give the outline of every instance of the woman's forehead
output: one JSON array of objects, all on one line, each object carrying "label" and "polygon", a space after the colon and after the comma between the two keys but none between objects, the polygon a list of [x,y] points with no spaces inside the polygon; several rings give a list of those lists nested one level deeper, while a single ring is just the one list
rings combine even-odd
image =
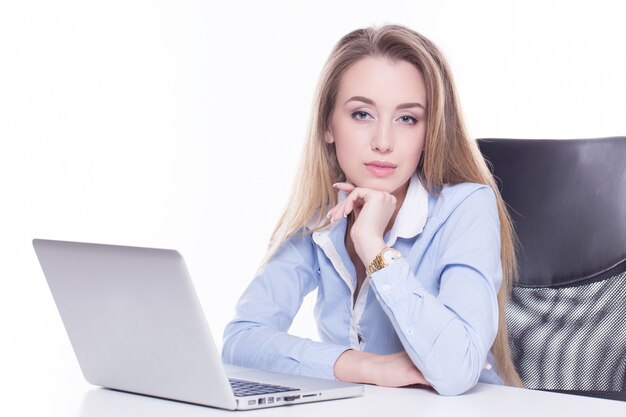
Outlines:
[{"label": "woman's forehead", "polygon": [[400,60],[393,62],[383,57],[366,57],[352,64],[343,75],[338,92],[339,105],[344,105],[346,101],[355,96],[367,98],[377,106],[396,106],[403,103],[421,103],[425,108],[426,104],[426,89],[422,74],[415,66],[406,61]]}]

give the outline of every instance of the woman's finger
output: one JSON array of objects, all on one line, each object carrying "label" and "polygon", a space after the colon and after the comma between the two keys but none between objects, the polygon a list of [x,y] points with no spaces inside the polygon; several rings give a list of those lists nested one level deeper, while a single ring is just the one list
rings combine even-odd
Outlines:
[{"label": "woman's finger", "polygon": [[344,215],[348,215],[353,210],[358,218],[361,209],[365,203],[365,199],[368,194],[372,192],[377,192],[376,190],[354,187],[352,191],[348,196],[346,206],[344,210]]},{"label": "woman's finger", "polygon": [[344,217],[345,206],[347,202],[347,199],[344,199],[336,205],[328,212],[327,216],[331,221],[331,223],[334,223],[338,221],[343,217]]},{"label": "woman's finger", "polygon": [[357,203],[358,196],[354,196],[356,197],[346,199],[347,201],[343,212],[344,216],[346,216],[351,213],[350,212],[354,210],[356,216],[357,215],[358,216],[359,211],[362,204]]},{"label": "woman's finger", "polygon": [[350,183],[346,182],[339,182],[334,184],[333,183],[333,187],[340,190],[344,191],[348,193],[352,192],[356,187],[356,186]]},{"label": "woman's finger", "polygon": [[[341,218],[346,216],[345,207],[348,202],[348,199],[345,199],[336,205],[328,212],[327,216],[331,221],[333,223],[340,220]],[[333,187],[339,190],[341,190],[349,194],[353,190],[357,187],[352,184],[347,182],[340,182],[333,184]]]},{"label": "woman's finger", "polygon": [[347,202],[344,208],[344,209],[343,213],[345,217],[346,216],[352,211],[353,207],[353,202],[351,201],[348,202]]}]

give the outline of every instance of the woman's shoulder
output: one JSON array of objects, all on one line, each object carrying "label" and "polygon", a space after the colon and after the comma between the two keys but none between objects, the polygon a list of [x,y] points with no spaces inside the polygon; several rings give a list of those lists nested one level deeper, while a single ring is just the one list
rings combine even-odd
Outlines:
[{"label": "woman's shoulder", "polygon": [[493,190],[492,190],[490,185],[481,183],[471,182],[460,182],[462,183],[450,184],[444,184],[441,190],[441,194],[447,196],[450,200],[453,196],[458,199],[462,199],[468,196],[476,191],[481,189],[485,189],[489,191],[493,194]]},{"label": "woman's shoulder", "polygon": [[[300,250],[311,247],[313,242],[312,239],[312,230],[307,226],[305,225],[300,227],[296,230],[289,234],[282,242],[281,247],[286,247],[284,246],[300,248]],[[270,245],[274,242],[272,241]]]},{"label": "woman's shoulder", "polygon": [[440,189],[440,193],[434,197],[435,199],[431,215],[445,221],[453,212],[461,207],[474,210],[486,210],[496,207],[496,199],[494,191],[489,185],[480,183],[470,182],[464,182],[453,184],[446,184]]}]

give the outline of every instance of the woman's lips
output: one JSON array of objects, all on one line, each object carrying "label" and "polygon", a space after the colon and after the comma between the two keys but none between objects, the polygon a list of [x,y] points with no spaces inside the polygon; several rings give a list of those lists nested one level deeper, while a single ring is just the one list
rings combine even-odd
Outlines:
[{"label": "woman's lips", "polygon": [[396,166],[389,164],[366,163],[365,165],[367,169],[377,177],[383,177],[391,175],[395,172]]}]

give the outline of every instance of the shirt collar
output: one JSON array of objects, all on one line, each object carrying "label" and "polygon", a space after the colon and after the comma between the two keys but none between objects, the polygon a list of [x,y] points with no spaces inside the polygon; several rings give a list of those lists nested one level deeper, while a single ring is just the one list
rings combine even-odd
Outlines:
[{"label": "shirt collar", "polygon": [[[392,227],[385,236],[385,242],[387,246],[393,246],[398,237],[407,239],[415,236],[422,232],[426,222],[428,214],[428,193],[422,184],[416,172],[411,177],[409,181],[409,186],[404,200]],[[327,234],[332,230],[338,231],[337,226],[341,224],[345,228],[346,219],[342,218],[338,223],[331,224],[313,234]],[[349,194],[339,189],[338,194],[338,202],[343,201]],[[313,220],[307,225],[311,230],[315,225],[315,220]]]},{"label": "shirt collar", "polygon": [[428,193],[421,183],[417,174],[414,172],[410,179],[409,186],[405,198],[389,233],[389,238],[385,239],[388,246],[392,246],[398,237],[407,239],[415,236],[422,232],[426,222],[428,213]]}]

